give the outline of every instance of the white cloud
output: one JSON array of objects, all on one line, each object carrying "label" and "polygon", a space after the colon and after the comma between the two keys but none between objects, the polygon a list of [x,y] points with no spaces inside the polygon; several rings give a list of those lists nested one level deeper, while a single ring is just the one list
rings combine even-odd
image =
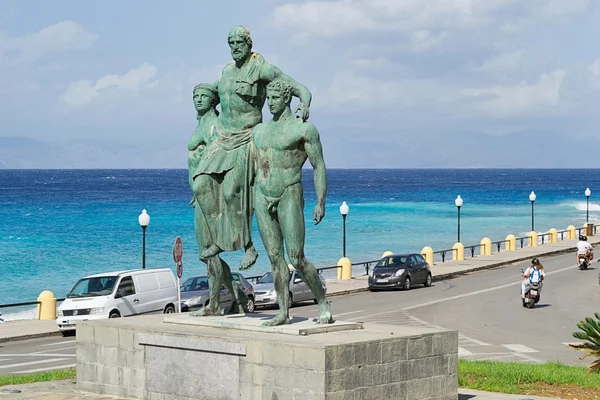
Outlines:
[{"label": "white cloud", "polygon": [[103,76],[95,81],[85,80],[74,82],[69,84],[65,92],[60,96],[59,101],[66,106],[73,108],[84,106],[89,104],[100,96],[105,95],[123,94],[127,95],[134,94],[142,90],[150,88],[158,82],[152,79],[156,76],[157,68],[153,65],[144,62],[140,67],[133,69],[122,75],[111,74]]},{"label": "white cloud", "polygon": [[529,116],[540,115],[552,115],[557,113],[556,107],[560,102],[560,89],[566,74],[566,69],[560,69],[540,76],[536,83],[530,84],[523,82],[513,85],[495,86],[465,89],[463,92],[466,97],[470,97],[476,110],[493,117]]},{"label": "white cloud", "polygon": [[53,53],[75,50],[80,50],[90,48],[97,39],[97,35],[86,32],[83,26],[71,20],[66,20],[47,27],[35,33],[12,37],[6,35],[0,34],[0,65],[9,66],[13,66],[31,62]]},{"label": "white cloud", "polygon": [[517,50],[519,51],[507,52],[498,54],[484,61],[479,68],[481,71],[492,74],[502,74],[510,72],[518,71],[522,65],[527,54],[526,50]]},{"label": "white cloud", "polygon": [[589,65],[587,69],[592,75],[596,77],[600,77],[600,57],[593,62],[593,63]]}]

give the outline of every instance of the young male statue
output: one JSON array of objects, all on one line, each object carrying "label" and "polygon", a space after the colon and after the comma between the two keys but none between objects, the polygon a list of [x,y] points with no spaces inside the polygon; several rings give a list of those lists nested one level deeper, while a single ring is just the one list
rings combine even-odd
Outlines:
[{"label": "young male statue", "polygon": [[327,184],[325,166],[319,134],[315,126],[296,116],[290,109],[292,88],[285,80],[275,80],[268,84],[266,93],[269,109],[273,116],[272,120],[258,125],[253,132],[256,162],[256,172],[254,192],[254,207],[260,235],[272,265],[279,308],[278,315],[262,325],[273,326],[289,323],[289,308],[290,304],[289,285],[289,268],[284,256],[284,243],[290,263],[297,269],[317,299],[319,307],[318,323],[333,323],[333,318],[317,270],[304,256],[305,229],[303,188],[301,178],[303,165],[308,158],[314,170],[314,182],[316,190],[317,200],[313,215],[316,226],[324,216]]}]

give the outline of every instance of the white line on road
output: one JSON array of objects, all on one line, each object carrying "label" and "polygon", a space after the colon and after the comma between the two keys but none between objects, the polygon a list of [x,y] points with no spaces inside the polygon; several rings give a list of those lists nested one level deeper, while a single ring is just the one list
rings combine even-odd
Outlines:
[{"label": "white line on road", "polygon": [[52,346],[65,344],[70,343],[74,343],[77,341],[75,340],[70,340],[66,341],[62,341],[54,343],[44,344],[39,346],[45,347],[46,346]]},{"label": "white line on road", "polygon": [[0,357],[74,357],[77,355],[73,354],[49,354],[43,353],[45,354],[32,353],[28,353],[26,354],[6,354],[0,355]]},{"label": "white line on road", "polygon": [[518,353],[534,353],[538,352],[538,351],[521,344],[502,344],[502,346],[508,349]]},{"label": "white line on road", "polygon": [[339,313],[335,314],[336,318],[340,316],[341,315],[346,315],[358,313],[364,312],[364,310],[357,310],[359,311],[354,311],[342,313]]},{"label": "white line on road", "polygon": [[68,364],[64,365],[56,366],[52,367],[44,368],[33,369],[15,372],[12,373],[14,374],[19,374],[32,373],[46,371],[59,369],[63,369],[72,368],[76,367],[76,364]]},{"label": "white line on road", "polygon": [[45,353],[52,352],[54,352],[64,350],[69,350],[77,348],[74,346],[68,346],[70,347],[59,348],[55,348],[48,350],[40,351],[33,353],[36,354],[45,355]]},{"label": "white line on road", "polygon": [[[449,301],[481,294],[518,285],[522,284],[522,280],[510,283],[489,288],[475,291],[459,295],[444,298],[422,303],[415,305],[402,308],[402,310],[410,310],[424,307],[440,303]],[[544,275],[551,275],[573,269],[578,266],[570,266],[564,268],[548,272]],[[395,309],[394,312],[398,312]],[[385,314],[385,312],[379,314]],[[378,315],[376,314],[370,314],[373,315]],[[392,311],[388,311],[388,313]]]},{"label": "white line on road", "polygon": [[489,346],[490,344],[485,342],[474,339],[463,335],[459,333],[459,342],[462,341],[464,341],[460,344],[465,345],[467,344],[464,342],[472,342],[476,345],[483,346]]},{"label": "white line on road", "polygon": [[0,366],[0,369],[4,369],[17,367],[30,365],[34,365],[44,363],[48,363],[58,361],[66,361],[66,359],[62,358],[51,358],[53,359],[40,360],[27,362],[12,364],[4,365]]},{"label": "white line on road", "polygon": [[458,356],[469,356],[473,354],[473,353],[467,350],[460,347],[458,347]]}]

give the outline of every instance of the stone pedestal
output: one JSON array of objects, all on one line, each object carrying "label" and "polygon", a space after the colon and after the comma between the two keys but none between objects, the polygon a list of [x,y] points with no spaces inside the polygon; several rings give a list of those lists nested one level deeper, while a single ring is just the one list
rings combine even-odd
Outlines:
[{"label": "stone pedestal", "polygon": [[83,322],[77,327],[77,386],[80,390],[135,398],[158,399],[229,399],[256,400],[318,399],[322,400],[371,399],[384,400],[457,399],[457,364],[458,332],[428,328],[337,322],[322,326],[305,319],[294,319],[290,325],[268,328],[261,327],[260,323],[271,315],[259,314],[240,316],[199,318],[182,314],[169,316],[162,315]]}]

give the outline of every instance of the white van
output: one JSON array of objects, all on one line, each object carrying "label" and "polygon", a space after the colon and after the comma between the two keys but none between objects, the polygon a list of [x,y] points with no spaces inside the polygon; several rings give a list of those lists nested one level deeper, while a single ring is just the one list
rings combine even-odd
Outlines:
[{"label": "white van", "polygon": [[57,313],[57,322],[58,328],[63,334],[75,330],[77,321],[124,317],[133,315],[153,313],[176,313],[175,304],[177,304],[177,286],[175,276],[169,268],[149,269],[131,270],[98,274],[85,277],[78,281],[58,308]]}]

